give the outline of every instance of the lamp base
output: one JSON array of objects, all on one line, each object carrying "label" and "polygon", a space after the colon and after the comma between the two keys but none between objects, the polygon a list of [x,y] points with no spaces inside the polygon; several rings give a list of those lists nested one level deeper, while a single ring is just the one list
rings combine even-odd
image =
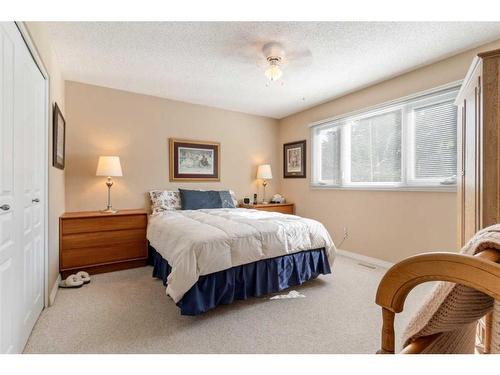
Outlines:
[{"label": "lamp base", "polygon": [[107,180],[106,184],[108,188],[107,201],[107,207],[105,210],[101,210],[101,213],[106,214],[114,214],[118,212],[117,210],[113,209],[111,202],[111,188],[113,185],[113,181],[111,177],[108,177]]}]

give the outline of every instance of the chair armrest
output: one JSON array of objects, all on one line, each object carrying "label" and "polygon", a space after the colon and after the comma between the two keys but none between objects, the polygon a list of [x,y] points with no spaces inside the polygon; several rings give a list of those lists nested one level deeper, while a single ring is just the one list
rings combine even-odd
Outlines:
[{"label": "chair armrest", "polygon": [[441,336],[441,333],[437,333],[432,335],[420,337],[406,346],[401,350],[400,354],[419,354],[436,340]]},{"label": "chair armrest", "polygon": [[495,299],[500,299],[500,265],[496,263],[500,260],[500,252],[492,249],[483,251],[475,256],[461,254],[440,252],[436,253],[426,253],[408,258],[396,264],[388,270],[382,279],[377,290],[376,303],[382,307],[383,315],[382,344],[381,353],[394,353],[394,314],[402,311],[407,295],[415,286],[428,281],[449,281],[470,287],[489,295]]}]

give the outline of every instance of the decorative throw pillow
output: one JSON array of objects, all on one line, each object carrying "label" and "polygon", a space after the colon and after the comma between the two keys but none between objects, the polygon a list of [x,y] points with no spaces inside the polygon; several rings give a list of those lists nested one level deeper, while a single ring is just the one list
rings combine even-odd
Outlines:
[{"label": "decorative throw pillow", "polygon": [[221,196],[219,191],[212,191],[190,190],[179,189],[181,201],[182,210],[192,210],[203,209],[222,208],[222,203]]},{"label": "decorative throw pillow", "polygon": [[234,202],[233,198],[230,191],[219,191],[219,193],[221,201],[221,208],[235,208],[236,206]]},{"label": "decorative throw pillow", "polygon": [[152,203],[152,213],[155,214],[165,211],[172,211],[181,209],[181,202],[179,192],[173,191],[153,190],[148,192]]},{"label": "decorative throw pillow", "polygon": [[229,192],[231,196],[233,203],[234,207],[238,207],[238,201],[234,192],[235,191],[229,190]]}]

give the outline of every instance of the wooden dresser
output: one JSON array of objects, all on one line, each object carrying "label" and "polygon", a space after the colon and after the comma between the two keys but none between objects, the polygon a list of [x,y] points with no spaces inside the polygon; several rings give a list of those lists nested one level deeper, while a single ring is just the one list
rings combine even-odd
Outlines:
[{"label": "wooden dresser", "polygon": [[243,205],[240,207],[251,209],[253,209],[265,211],[278,212],[286,214],[294,214],[295,212],[295,207],[293,203],[270,203],[268,204],[257,204]]},{"label": "wooden dresser", "polygon": [[84,270],[92,274],[143,266],[146,265],[148,253],[146,236],[147,220],[147,211],[138,209],[132,210],[121,210],[114,214],[101,213],[100,211],[70,212],[63,214],[60,218],[60,271],[63,279],[73,273]]}]

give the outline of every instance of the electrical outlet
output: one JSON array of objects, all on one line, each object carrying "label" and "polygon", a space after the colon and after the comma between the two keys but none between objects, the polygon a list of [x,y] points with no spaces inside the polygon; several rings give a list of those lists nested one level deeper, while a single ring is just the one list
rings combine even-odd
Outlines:
[{"label": "electrical outlet", "polygon": [[344,239],[347,239],[349,236],[347,227],[342,228],[344,229]]}]

